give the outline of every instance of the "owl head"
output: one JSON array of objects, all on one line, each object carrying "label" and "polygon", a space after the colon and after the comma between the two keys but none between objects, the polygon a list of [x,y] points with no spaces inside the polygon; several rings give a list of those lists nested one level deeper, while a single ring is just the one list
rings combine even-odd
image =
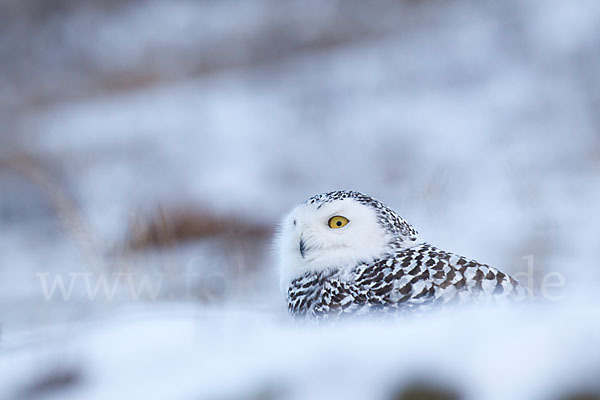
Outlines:
[{"label": "owl head", "polygon": [[359,263],[368,263],[400,249],[414,245],[418,238],[417,231],[391,209],[379,201],[358,192],[350,191],[336,191],[314,196],[295,208],[283,218],[276,241],[281,271],[281,285],[284,291],[292,280],[309,272],[318,272],[330,269],[351,269]]}]

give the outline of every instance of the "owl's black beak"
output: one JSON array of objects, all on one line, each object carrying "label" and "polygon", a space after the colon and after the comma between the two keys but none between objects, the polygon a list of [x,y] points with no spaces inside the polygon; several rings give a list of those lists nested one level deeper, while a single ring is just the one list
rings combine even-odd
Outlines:
[{"label": "owl's black beak", "polygon": [[306,244],[302,237],[301,239],[300,237],[299,248],[300,253],[303,259],[304,257],[305,259],[305,253],[307,249],[306,248]]}]

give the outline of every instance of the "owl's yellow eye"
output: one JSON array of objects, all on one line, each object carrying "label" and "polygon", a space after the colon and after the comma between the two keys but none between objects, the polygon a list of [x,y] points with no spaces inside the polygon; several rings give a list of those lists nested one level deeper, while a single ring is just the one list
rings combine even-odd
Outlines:
[{"label": "owl's yellow eye", "polygon": [[349,223],[348,219],[342,216],[333,216],[333,217],[329,219],[328,224],[330,228],[335,229],[343,227]]}]

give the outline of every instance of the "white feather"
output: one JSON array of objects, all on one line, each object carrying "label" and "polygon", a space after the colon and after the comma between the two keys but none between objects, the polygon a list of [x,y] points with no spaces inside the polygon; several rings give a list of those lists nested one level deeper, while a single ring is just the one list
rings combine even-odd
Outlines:
[{"label": "white feather", "polygon": [[[277,240],[281,280],[280,285],[284,292],[294,279],[308,272],[318,272],[333,268],[351,268],[362,262],[370,262],[386,254],[389,250],[389,243],[392,238],[378,223],[375,210],[350,198],[318,204],[305,203],[298,206],[283,218]],[[350,221],[345,227],[332,229],[327,225],[330,218],[338,215],[346,218]],[[306,243],[306,250],[303,258],[300,251],[300,238]]]}]

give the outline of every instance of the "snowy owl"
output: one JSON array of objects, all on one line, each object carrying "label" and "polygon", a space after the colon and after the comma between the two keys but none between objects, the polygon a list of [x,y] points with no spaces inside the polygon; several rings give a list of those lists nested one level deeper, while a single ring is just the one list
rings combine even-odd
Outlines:
[{"label": "snowy owl", "polygon": [[424,311],[433,307],[473,301],[495,301],[501,299],[524,299],[528,297],[527,289],[510,276],[492,267],[439,249],[420,240],[417,231],[394,211],[376,199],[354,191],[335,191],[314,196],[298,206],[283,219],[278,237],[278,248],[280,260],[281,285],[287,299],[288,310],[293,316],[326,319],[377,312],[390,313],[401,313],[409,311]]}]

